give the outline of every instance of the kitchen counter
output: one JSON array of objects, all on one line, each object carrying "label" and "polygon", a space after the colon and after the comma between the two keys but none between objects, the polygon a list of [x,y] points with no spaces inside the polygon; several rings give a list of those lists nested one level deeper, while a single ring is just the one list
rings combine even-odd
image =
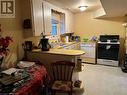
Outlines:
[{"label": "kitchen counter", "polygon": [[31,52],[42,53],[55,54],[63,55],[74,56],[78,56],[84,54],[85,54],[85,52],[80,50],[73,50],[59,49],[51,49],[48,51],[41,51],[41,49],[36,49]]},{"label": "kitchen counter", "polygon": [[56,49],[61,49],[68,46],[73,45],[71,44],[76,44],[78,42],[69,42],[67,43],[60,43],[54,46],[53,48]]},{"label": "kitchen counter", "polygon": [[[51,63],[58,61],[65,61],[63,60],[68,61],[70,61],[75,63],[75,67],[74,72],[72,79],[73,80],[79,80],[79,77],[78,72],[81,71],[81,61],[79,61],[81,55],[85,54],[85,52],[81,50],[77,50],[73,49],[69,48],[71,49],[59,48],[53,48],[48,51],[41,51],[41,49],[35,49],[29,52],[27,52],[27,56],[29,61],[40,61],[46,68],[49,74],[52,76],[51,65]],[[70,46],[76,43],[74,42],[70,42],[72,43],[65,43],[65,46],[64,44],[61,46],[65,47],[63,46],[67,47],[66,46],[68,47],[68,45]]]}]

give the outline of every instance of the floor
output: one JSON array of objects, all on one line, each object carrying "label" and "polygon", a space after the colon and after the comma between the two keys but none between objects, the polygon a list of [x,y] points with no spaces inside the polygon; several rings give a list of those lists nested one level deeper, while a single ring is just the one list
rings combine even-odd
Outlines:
[{"label": "floor", "polygon": [[[79,73],[80,79],[81,80],[82,80],[84,84],[84,88],[81,90],[76,91],[73,95],[127,95],[127,73],[123,73],[121,70],[121,68],[117,67],[112,67],[108,66],[98,65],[84,64],[84,69],[83,71]],[[66,94],[56,94],[59,95],[68,95]]]},{"label": "floor", "polygon": [[116,67],[105,66],[99,65],[95,65],[85,64],[84,67],[84,72],[83,70],[80,74],[79,72],[80,79],[84,82],[84,90],[85,90],[83,94],[80,95],[127,95],[127,73],[123,73],[120,68]]}]

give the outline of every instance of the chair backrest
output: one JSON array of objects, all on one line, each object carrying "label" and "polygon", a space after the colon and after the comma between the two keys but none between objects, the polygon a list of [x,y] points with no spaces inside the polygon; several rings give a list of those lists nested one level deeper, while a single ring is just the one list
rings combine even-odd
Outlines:
[{"label": "chair backrest", "polygon": [[54,63],[52,63],[53,76],[54,80],[60,80],[67,81],[71,81],[72,80],[72,76],[73,70],[75,66],[75,63],[74,62],[66,61],[58,61]]}]

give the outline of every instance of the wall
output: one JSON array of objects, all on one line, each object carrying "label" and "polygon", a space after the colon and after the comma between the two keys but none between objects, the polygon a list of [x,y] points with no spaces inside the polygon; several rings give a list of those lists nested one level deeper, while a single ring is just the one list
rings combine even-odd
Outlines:
[{"label": "wall", "polygon": [[123,38],[125,34],[124,27],[123,27],[121,22],[117,22],[108,20],[98,19],[94,19],[92,18],[93,16],[92,12],[83,12],[81,13],[75,14],[74,19],[75,19],[74,22],[75,20],[74,25],[74,30],[75,34],[80,35],[83,40],[84,36],[85,38],[89,38],[95,35],[95,36],[99,36],[101,34],[116,34]]},{"label": "wall", "polygon": [[85,38],[86,38],[90,39],[93,35],[94,36],[100,37],[98,36],[102,34],[113,35],[120,35],[120,40],[121,38],[120,43],[121,41],[120,50],[120,63],[124,61],[123,60],[125,52],[124,39],[125,41],[125,29],[122,25],[122,22],[116,22],[115,20],[109,19],[105,20],[107,19],[93,19],[93,13],[91,12],[84,12],[76,14],[75,13],[74,20],[75,18],[74,22],[75,20],[74,25],[74,30],[75,34],[81,36],[82,41],[84,37]]},{"label": "wall", "polygon": [[6,66],[9,65],[13,65],[13,63],[15,63],[22,58],[23,54],[22,49],[22,44],[21,46],[23,38],[22,37],[22,26],[21,17],[21,13],[20,8],[21,10],[20,3],[21,0],[15,0],[16,7],[15,12],[16,10],[16,14],[15,16],[17,17],[13,18],[0,18],[0,23],[2,27],[2,32],[3,30],[2,35],[5,36],[9,36],[13,37],[13,41],[9,47],[10,49],[10,53],[6,59],[5,62],[6,63],[2,65]]}]

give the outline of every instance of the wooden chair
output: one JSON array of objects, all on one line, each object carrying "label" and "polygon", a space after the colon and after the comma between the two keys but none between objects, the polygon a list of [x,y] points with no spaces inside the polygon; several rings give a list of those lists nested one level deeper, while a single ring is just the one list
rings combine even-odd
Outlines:
[{"label": "wooden chair", "polygon": [[72,86],[73,82],[72,81],[72,76],[73,70],[75,66],[75,63],[68,61],[57,61],[57,62],[50,64],[52,65],[53,75],[53,79],[54,79],[52,87],[52,95],[55,95],[56,92],[64,93],[68,93],[68,95],[72,95],[73,84]]}]

